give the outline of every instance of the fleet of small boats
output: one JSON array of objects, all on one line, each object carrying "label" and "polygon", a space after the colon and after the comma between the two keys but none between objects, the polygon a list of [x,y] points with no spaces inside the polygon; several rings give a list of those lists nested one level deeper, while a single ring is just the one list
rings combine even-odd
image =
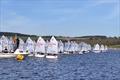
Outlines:
[{"label": "fleet of small boats", "polygon": [[[38,57],[42,58],[40,57],[51,58],[58,58],[58,54],[82,54],[91,52],[98,53],[105,52],[109,49],[108,48],[106,45],[100,44],[102,45],[96,44],[92,47],[91,45],[84,42],[78,43],[74,41],[66,41],[68,42],[57,41],[55,37],[53,35],[50,40],[51,41],[46,41],[41,37],[40,36],[36,42],[34,41],[29,37],[28,38],[26,41],[23,41],[20,37],[19,40],[19,45],[17,49],[15,50],[17,51],[14,50],[16,46],[16,44],[15,44],[13,39],[11,38],[13,37],[9,38],[8,38],[3,35],[0,39],[0,58],[6,58],[17,57],[18,60],[20,56],[20,60],[24,54],[25,55],[34,57]],[[22,55],[19,55],[20,54]]]}]

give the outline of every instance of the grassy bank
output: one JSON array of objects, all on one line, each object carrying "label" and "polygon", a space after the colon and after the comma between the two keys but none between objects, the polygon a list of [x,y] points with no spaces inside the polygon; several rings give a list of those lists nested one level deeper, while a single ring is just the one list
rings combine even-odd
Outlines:
[{"label": "grassy bank", "polygon": [[120,48],[120,45],[111,45],[110,48]]}]

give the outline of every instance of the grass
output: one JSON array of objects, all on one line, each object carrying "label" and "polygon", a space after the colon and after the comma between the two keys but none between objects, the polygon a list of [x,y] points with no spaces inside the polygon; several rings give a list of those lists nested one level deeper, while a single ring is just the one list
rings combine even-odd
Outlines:
[{"label": "grass", "polygon": [[111,45],[110,48],[120,48],[120,45]]}]

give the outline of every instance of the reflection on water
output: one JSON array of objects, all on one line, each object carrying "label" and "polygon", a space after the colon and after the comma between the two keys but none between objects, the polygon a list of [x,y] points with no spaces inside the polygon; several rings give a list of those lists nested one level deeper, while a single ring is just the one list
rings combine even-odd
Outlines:
[{"label": "reflection on water", "polygon": [[0,80],[120,80],[120,51],[109,51],[108,53],[104,53],[98,54],[92,53],[80,55],[59,55],[59,58],[57,59],[53,59],[37,58],[33,58],[27,57],[24,61],[20,62],[19,62],[14,59],[0,59]]}]

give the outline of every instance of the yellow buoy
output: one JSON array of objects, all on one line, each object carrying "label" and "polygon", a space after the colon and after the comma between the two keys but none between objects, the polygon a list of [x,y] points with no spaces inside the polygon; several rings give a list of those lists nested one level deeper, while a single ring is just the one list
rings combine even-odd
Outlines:
[{"label": "yellow buoy", "polygon": [[20,54],[19,53],[16,57],[16,60],[21,61],[24,59],[24,55]]}]

